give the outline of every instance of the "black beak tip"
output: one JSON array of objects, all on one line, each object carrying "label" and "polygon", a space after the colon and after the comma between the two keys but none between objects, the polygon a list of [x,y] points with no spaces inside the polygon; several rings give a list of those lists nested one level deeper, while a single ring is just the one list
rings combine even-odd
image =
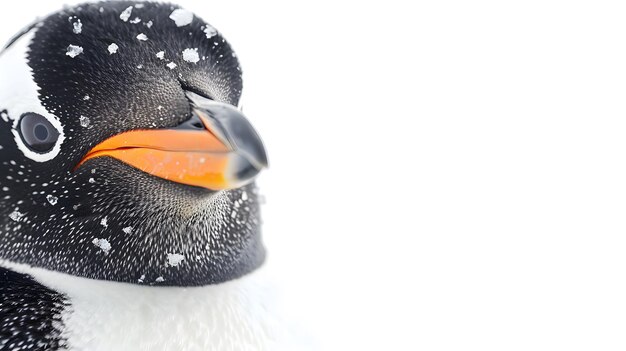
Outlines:
[{"label": "black beak tip", "polygon": [[[259,171],[269,167],[268,157],[263,143],[260,137],[252,125],[244,115],[234,106],[223,103],[217,102],[192,92],[187,92],[186,95],[195,108],[198,108],[206,112],[211,119],[212,131],[218,135],[222,140],[230,145],[235,150],[239,152]],[[192,119],[189,123],[193,123]]]},{"label": "black beak tip", "polygon": [[206,98],[201,97],[194,93],[188,93],[187,95],[195,106],[205,112],[210,118],[211,130],[214,133],[234,150],[238,152],[250,162],[259,171],[269,166],[266,150],[262,141],[255,129],[246,117],[235,107],[231,105],[214,101]]}]

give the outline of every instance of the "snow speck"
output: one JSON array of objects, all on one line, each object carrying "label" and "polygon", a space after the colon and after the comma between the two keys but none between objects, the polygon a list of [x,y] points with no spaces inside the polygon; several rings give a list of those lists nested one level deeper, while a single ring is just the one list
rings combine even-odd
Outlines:
[{"label": "snow speck", "polygon": [[168,264],[173,267],[175,267],[179,265],[185,258],[183,255],[177,254],[167,254],[167,256]]},{"label": "snow speck", "polygon": [[148,21],[148,22],[144,24],[145,26],[146,24],[147,28],[151,28],[153,24],[153,21],[149,20],[151,21]]},{"label": "snow speck", "polygon": [[133,6],[130,6],[124,10],[120,15],[120,19],[121,19],[125,22],[127,22],[129,19],[131,15],[133,8]]},{"label": "snow speck", "polygon": [[109,55],[110,54],[114,54],[118,52],[119,46],[117,44],[113,43],[108,46]]},{"label": "snow speck", "polygon": [[130,226],[123,228],[122,231],[127,234],[131,234],[133,230],[134,229]]},{"label": "snow speck", "polygon": [[76,34],[80,34],[82,31],[82,24],[80,19],[78,19],[76,23],[75,21],[73,24],[73,32]]},{"label": "snow speck", "polygon": [[163,282],[166,280],[161,276],[160,276],[156,278],[155,282]]},{"label": "snow speck", "polygon": [[200,58],[199,59],[198,49],[196,48],[186,48],[182,53],[183,55],[183,59],[188,62],[195,63],[199,62]]},{"label": "snow speck", "polygon": [[130,21],[130,23],[135,24],[142,22],[140,21],[142,20],[138,17],[136,17],[136,18]]},{"label": "snow speck", "polygon": [[244,190],[242,193],[241,198],[243,201],[247,201],[248,200],[248,196],[246,191]]},{"label": "snow speck", "polygon": [[24,216],[24,214],[23,214],[17,210],[14,210],[10,215],[9,213],[9,218],[14,221],[17,222],[19,222]]},{"label": "snow speck", "polygon": [[70,58],[74,58],[82,53],[83,53],[83,48],[79,46],[73,45],[69,45],[67,49],[66,55],[72,57]]},{"label": "snow speck", "polygon": [[83,98],[84,101],[90,100],[90,96],[89,95],[85,95]]},{"label": "snow speck", "polygon": [[107,239],[97,239],[97,238],[92,241],[92,242],[95,246],[99,247],[105,254],[108,254],[111,248],[111,246]]},{"label": "snow speck", "polygon": [[217,35],[217,30],[213,27],[209,25],[208,24],[204,30],[204,34],[205,33],[207,38],[210,38],[216,35]]},{"label": "snow speck", "polygon": [[144,33],[140,33],[136,38],[141,41],[147,41],[148,39],[148,38]]},{"label": "snow speck", "polygon": [[173,69],[177,67],[177,65],[173,62],[171,62],[166,65],[166,66],[171,69]]},{"label": "snow speck", "polygon": [[102,219],[100,223],[100,225],[101,225],[106,228],[108,228],[108,221],[107,217],[106,217]]},{"label": "snow speck", "polygon": [[53,206],[57,204],[58,200],[59,199],[55,196],[51,195],[47,195],[46,198],[49,203]]},{"label": "snow speck", "polygon": [[146,277],[144,273],[138,280],[139,283],[143,283]]},{"label": "snow speck", "polygon": [[142,69],[143,67],[143,65],[141,64],[139,65],[137,65],[138,70],[139,69]]},{"label": "snow speck", "polygon": [[94,178],[89,178],[88,181],[89,183],[94,184],[96,182]]},{"label": "snow speck", "polygon": [[178,27],[180,27],[188,25],[193,22],[193,13],[187,10],[183,9],[177,9],[170,13],[172,14],[168,17],[173,20]]},{"label": "snow speck", "polygon": [[158,58],[161,60],[165,59],[164,58],[165,52],[163,51],[161,51],[157,53],[156,56]]},{"label": "snow speck", "polygon": [[85,128],[89,127],[90,123],[90,122],[89,118],[84,116],[80,116],[79,121],[81,126]]}]

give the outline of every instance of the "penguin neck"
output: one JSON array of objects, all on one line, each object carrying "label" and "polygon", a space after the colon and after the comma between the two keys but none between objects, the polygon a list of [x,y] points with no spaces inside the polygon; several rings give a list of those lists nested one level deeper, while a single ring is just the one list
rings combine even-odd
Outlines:
[{"label": "penguin neck", "polygon": [[[11,193],[12,204],[3,207],[0,203],[0,258],[82,277],[147,285],[174,286],[201,286],[229,281],[253,272],[263,264],[265,255],[260,224],[260,205],[253,183],[241,188],[209,195],[190,188],[164,182],[151,183],[149,176],[133,169],[129,177],[146,188],[138,191],[131,182],[123,183],[116,171],[127,169],[123,165],[105,160],[99,162],[115,166],[98,172],[101,182],[111,182],[109,186],[100,191],[98,197],[91,197],[92,191],[81,191],[76,198],[60,199],[57,205],[40,206],[36,201],[45,200],[45,195],[26,197],[31,192],[23,192],[24,197]],[[12,219],[12,215],[19,215],[18,222]],[[114,192],[116,196],[104,197]]]},{"label": "penguin neck", "polygon": [[39,283],[67,297],[68,308],[62,314],[62,336],[67,342],[71,349],[87,349],[92,350],[131,349],[177,349],[176,341],[185,340],[185,345],[197,345],[199,349],[211,349],[215,345],[221,345],[228,349],[237,349],[244,345],[251,345],[256,349],[271,348],[271,342],[276,339],[277,325],[281,324],[274,315],[268,314],[267,302],[273,300],[274,287],[270,284],[267,272],[263,268],[240,278],[220,284],[201,287],[173,287],[145,286],[84,278],[3,260],[0,266],[31,276]]}]

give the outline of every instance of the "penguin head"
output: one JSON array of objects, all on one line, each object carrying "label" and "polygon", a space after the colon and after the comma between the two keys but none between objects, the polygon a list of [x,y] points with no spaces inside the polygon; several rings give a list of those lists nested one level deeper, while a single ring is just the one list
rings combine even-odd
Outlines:
[{"label": "penguin head", "polygon": [[217,30],[190,12],[170,4],[119,1],[84,4],[58,12],[28,27],[11,41],[0,54],[0,226],[0,259],[89,278],[143,284],[187,286],[221,283],[241,276],[262,265],[265,255],[260,232],[259,204],[254,178],[268,164],[262,141],[238,107],[242,91],[241,69],[235,53]]}]

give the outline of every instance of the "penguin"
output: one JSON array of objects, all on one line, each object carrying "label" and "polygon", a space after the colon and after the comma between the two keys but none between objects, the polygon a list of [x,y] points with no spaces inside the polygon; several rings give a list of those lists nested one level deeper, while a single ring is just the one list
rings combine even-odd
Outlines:
[{"label": "penguin", "polygon": [[237,55],[219,31],[196,15],[175,5],[149,2],[118,1],[88,3],[64,9],[30,25],[11,40],[0,53],[0,350],[271,350],[277,329],[263,300],[263,285],[256,277],[266,258],[261,232],[260,205],[255,179],[268,164],[265,148],[258,133],[241,111],[242,73]]}]

